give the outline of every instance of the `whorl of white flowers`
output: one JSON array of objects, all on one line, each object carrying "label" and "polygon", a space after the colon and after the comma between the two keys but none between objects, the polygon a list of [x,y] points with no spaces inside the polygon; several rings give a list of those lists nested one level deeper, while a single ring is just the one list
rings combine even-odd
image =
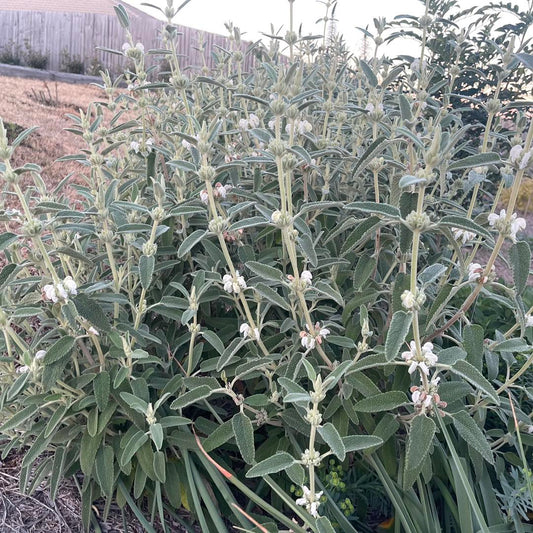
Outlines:
[{"label": "whorl of white flowers", "polygon": [[323,339],[325,339],[330,333],[329,329],[321,326],[318,321],[314,326],[313,331],[311,331],[308,325],[305,326],[308,331],[301,331],[300,333],[301,343],[302,347],[308,350],[314,349],[317,344],[322,344]]},{"label": "whorl of white flowers", "polygon": [[408,371],[411,375],[418,367],[425,375],[429,375],[429,368],[434,367],[438,360],[438,356],[433,353],[433,344],[427,341],[421,348],[421,353],[418,353],[415,340],[410,342],[410,350],[402,352],[401,358],[410,363]]},{"label": "whorl of white flowers", "polygon": [[286,133],[291,133],[291,130],[296,133],[303,135],[311,132],[313,127],[311,123],[306,120],[300,120],[296,119],[293,123],[288,123],[285,129]]},{"label": "whorl of white flowers", "polygon": [[64,280],[59,282],[55,284],[48,284],[44,286],[42,290],[43,296],[46,300],[50,300],[54,303],[61,301],[65,302],[68,301],[69,296],[73,296],[77,295],[77,286],[75,281],[71,276],[67,276]]},{"label": "whorl of white flowers", "polygon": [[524,218],[518,217],[516,213],[513,213],[508,224],[507,219],[507,214],[505,209],[502,209],[499,215],[494,213],[489,214],[488,218],[489,224],[505,236],[509,236],[513,242],[516,242],[516,236],[518,232],[526,228],[526,222]]},{"label": "whorl of white flowers", "polygon": [[419,310],[426,300],[426,295],[422,289],[415,289],[415,293],[411,292],[410,290],[406,290],[402,293],[401,298],[402,304],[405,309],[411,311]]},{"label": "whorl of white flowers", "polygon": [[232,294],[230,293],[239,294],[241,290],[247,288],[246,282],[243,276],[240,275],[238,269],[235,272],[235,278],[230,274],[223,275],[223,279],[224,289],[227,293]]},{"label": "whorl of white flowers", "polygon": [[317,492],[319,493],[312,494],[310,490],[307,486],[302,486],[303,497],[299,498],[295,501],[296,505],[305,507],[308,512],[314,517],[318,517],[318,508],[320,504],[320,499],[324,491]]},{"label": "whorl of white flowers", "polygon": [[465,245],[476,237],[476,234],[472,232],[462,229],[458,228],[454,228],[452,227],[451,229],[454,237],[456,241],[462,242],[463,245]]},{"label": "whorl of white flowers", "polygon": [[239,125],[239,129],[243,130],[244,131],[255,128],[259,127],[260,123],[260,120],[258,116],[252,113],[251,112],[248,119],[244,118],[240,119],[238,123]]},{"label": "whorl of white flowers", "polygon": [[[468,265],[468,278],[469,282],[474,282],[483,283],[483,284],[489,281],[489,277],[483,275],[485,269],[478,263],[472,263]],[[492,273],[496,270],[493,265],[491,272]]]},{"label": "whorl of white flowers", "polygon": [[251,326],[247,323],[243,323],[240,327],[240,332],[242,336],[246,339],[246,338],[250,338],[256,340],[260,340],[260,333],[258,328],[251,328]]},{"label": "whorl of white flowers", "polygon": [[514,145],[510,150],[509,159],[511,163],[517,166],[519,170],[523,170],[527,167],[533,153],[533,150],[525,151],[522,146],[518,145]]}]

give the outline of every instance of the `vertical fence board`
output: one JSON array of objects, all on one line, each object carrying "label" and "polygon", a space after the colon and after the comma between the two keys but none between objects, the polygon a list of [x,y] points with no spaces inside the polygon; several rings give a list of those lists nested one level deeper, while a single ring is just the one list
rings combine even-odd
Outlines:
[{"label": "vertical fence board", "polygon": [[[60,71],[62,59],[62,51],[66,50],[71,56],[81,56],[87,67],[95,57],[109,69],[116,72],[122,71],[125,61],[123,57],[97,50],[98,47],[120,50],[126,39],[124,31],[114,15],[91,13],[77,13],[1,10],[0,4],[0,50],[12,44],[24,51],[26,41],[32,49],[43,53],[49,56],[48,69]],[[182,26],[177,26],[181,34],[178,39],[178,53],[184,57],[180,60],[184,67],[190,67],[196,71],[202,67],[205,59],[208,67],[214,67],[213,51],[219,53],[214,44],[229,50],[231,45],[229,39],[222,36]],[[162,47],[161,32],[165,23],[147,15],[143,16],[137,12],[130,12],[131,30],[135,42],[142,42],[146,49]],[[243,65],[245,70],[251,66],[251,58],[247,58]],[[202,38],[206,45],[205,52],[198,50]],[[242,50],[246,49],[247,43],[243,43]]]}]

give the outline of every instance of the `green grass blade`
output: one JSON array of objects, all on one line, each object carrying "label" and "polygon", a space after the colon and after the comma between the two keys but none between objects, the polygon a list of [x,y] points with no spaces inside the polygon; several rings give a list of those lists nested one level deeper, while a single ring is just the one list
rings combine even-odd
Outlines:
[{"label": "green grass blade", "polygon": [[[437,418],[438,424],[444,436],[450,452],[452,461],[452,467],[455,467],[458,478],[464,491],[464,494],[470,504],[470,508],[476,519],[482,532],[488,531],[488,527],[481,511],[477,503],[475,495],[472,490],[470,484],[454,446],[448,431],[440,415],[435,418]],[[457,485],[456,488],[456,494],[458,498],[460,496],[457,493]],[[461,510],[459,507],[459,513],[461,516]]]}]

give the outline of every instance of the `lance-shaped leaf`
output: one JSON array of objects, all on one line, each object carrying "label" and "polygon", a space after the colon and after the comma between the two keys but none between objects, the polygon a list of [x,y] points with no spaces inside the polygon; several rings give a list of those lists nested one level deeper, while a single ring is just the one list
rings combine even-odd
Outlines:
[{"label": "lance-shaped leaf", "polygon": [[471,416],[466,411],[462,410],[452,415],[455,427],[463,439],[483,456],[485,460],[492,464],[494,463],[494,460],[491,448],[486,436]]},{"label": "lance-shaped leaf", "polygon": [[396,358],[405,340],[410,328],[412,320],[412,314],[399,310],[393,316],[389,328],[385,344],[385,354],[388,361],[391,361]]},{"label": "lance-shaped leaf", "polygon": [[494,152],[487,152],[465,157],[465,158],[455,161],[450,164],[448,168],[450,171],[476,167],[486,165],[495,164],[501,161],[499,154]]},{"label": "lance-shaped leaf", "polygon": [[249,464],[253,464],[255,460],[254,433],[252,423],[248,417],[248,416],[241,412],[239,412],[233,417],[232,422],[233,431],[234,433],[236,442],[244,461]]},{"label": "lance-shaped leaf", "polygon": [[139,262],[139,274],[141,285],[144,289],[148,289],[151,283],[155,265],[155,258],[152,254],[151,256],[141,255]]},{"label": "lance-shaped leaf", "polygon": [[170,407],[176,410],[181,409],[208,397],[212,391],[210,387],[206,385],[202,385],[198,387],[187,392],[183,394],[173,401]]},{"label": "lance-shaped leaf", "polygon": [[246,474],[246,478],[261,477],[270,474],[276,473],[290,467],[295,463],[295,459],[287,452],[277,452],[276,454],[260,462],[250,469]]},{"label": "lance-shaped leaf", "polygon": [[412,421],[407,442],[404,470],[404,477],[403,482],[404,490],[408,490],[413,484],[420,473],[424,462],[430,451],[430,449],[436,429],[436,425],[432,419],[423,414],[414,417]]},{"label": "lance-shaped leaf", "polygon": [[197,244],[203,239],[207,232],[199,229],[187,236],[181,244],[178,249],[178,258],[182,258]]},{"label": "lance-shaped leaf", "polygon": [[275,281],[280,281],[283,275],[281,271],[271,266],[262,264],[262,263],[251,261],[246,262],[246,267],[255,274],[261,277],[266,280]]},{"label": "lance-shaped leaf", "polygon": [[518,294],[522,294],[526,287],[529,275],[531,264],[531,252],[529,244],[523,240],[513,245],[510,252],[510,258],[512,267],[514,284]]},{"label": "lance-shaped leaf", "polygon": [[318,429],[319,434],[325,442],[330,448],[333,453],[337,456],[340,461],[344,461],[346,454],[346,450],[342,439],[334,425],[328,422],[324,426],[320,426]]},{"label": "lance-shaped leaf", "polygon": [[390,411],[409,402],[404,392],[400,391],[389,391],[377,395],[366,398],[356,403],[354,407],[355,411],[372,413],[375,412]]},{"label": "lance-shaped leaf", "polygon": [[474,366],[463,360],[459,360],[454,365],[450,367],[450,370],[456,374],[464,378],[477,388],[486,394],[497,406],[501,403],[494,389],[490,383]]}]

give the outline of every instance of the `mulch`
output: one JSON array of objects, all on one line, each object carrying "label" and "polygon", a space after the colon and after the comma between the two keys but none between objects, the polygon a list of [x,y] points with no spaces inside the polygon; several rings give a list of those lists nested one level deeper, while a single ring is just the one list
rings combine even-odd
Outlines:
[{"label": "mulch", "polygon": [[[61,482],[55,501],[51,501],[49,491],[44,483],[31,494],[23,494],[19,488],[20,472],[23,454],[15,453],[10,453],[6,459],[0,463],[0,533],[83,533],[83,528],[81,520],[81,499],[76,485],[73,479],[66,479]],[[143,527],[127,507],[122,511],[117,505],[112,504],[107,518],[104,522],[102,517],[104,502],[99,501],[92,507],[102,533],[145,533]],[[167,521],[167,531],[174,533],[187,531],[169,517]],[[163,531],[155,524],[156,531]]]}]

